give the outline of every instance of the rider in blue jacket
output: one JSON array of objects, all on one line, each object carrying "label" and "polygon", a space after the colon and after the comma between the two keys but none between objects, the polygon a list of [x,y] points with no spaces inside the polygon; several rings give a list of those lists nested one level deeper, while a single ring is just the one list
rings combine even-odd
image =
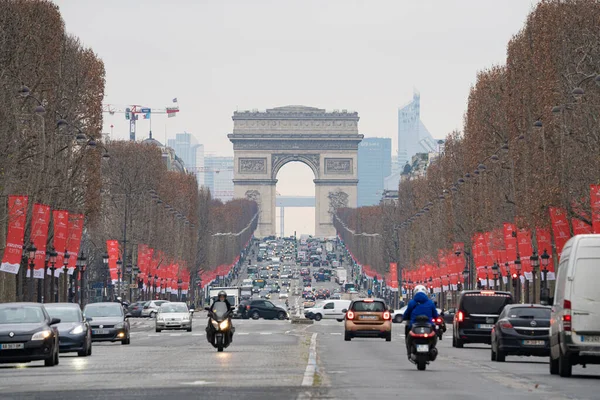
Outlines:
[{"label": "rider in blue jacket", "polygon": [[427,289],[422,285],[417,285],[413,292],[413,298],[408,305],[403,316],[403,320],[406,321],[405,334],[408,355],[410,358],[409,335],[410,329],[418,316],[424,315],[429,317],[430,322],[432,318],[438,318],[438,313],[435,304],[427,295]]}]

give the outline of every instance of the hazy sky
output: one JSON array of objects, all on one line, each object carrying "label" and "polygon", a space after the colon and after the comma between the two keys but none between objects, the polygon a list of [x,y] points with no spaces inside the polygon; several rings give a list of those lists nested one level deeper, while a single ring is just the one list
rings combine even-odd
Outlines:
[{"label": "hazy sky", "polygon": [[[231,115],[237,109],[261,109],[292,104],[359,111],[359,130],[366,136],[391,137],[396,152],[397,130],[397,108],[411,100],[413,88],[420,90],[422,119],[434,137],[442,138],[450,131],[461,128],[469,90],[479,71],[494,64],[504,63],[507,43],[522,27],[535,0],[289,0],[217,0],[213,1],[191,0],[54,0],[59,6],[69,32],[76,35],[103,59],[106,69],[106,103],[121,105],[140,104],[156,108],[171,106],[173,97],[178,98],[181,111],[177,117],[156,116],[151,120],[154,137],[161,141],[182,131],[193,133],[209,152],[232,156],[232,147],[226,136],[232,129]],[[309,168],[295,163],[282,170],[277,190],[283,194],[313,194],[312,177]],[[104,133],[114,124],[113,139],[128,138],[128,126],[122,114],[105,117]],[[148,137],[148,121],[139,120],[138,138]]]}]

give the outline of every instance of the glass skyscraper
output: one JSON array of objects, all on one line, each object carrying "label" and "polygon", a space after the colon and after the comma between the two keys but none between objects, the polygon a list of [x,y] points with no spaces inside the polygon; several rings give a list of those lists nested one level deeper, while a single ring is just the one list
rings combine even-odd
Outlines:
[{"label": "glass skyscraper", "polygon": [[418,91],[415,91],[411,102],[398,110],[398,162],[399,170],[402,171],[406,163],[410,163],[413,156],[419,153],[426,153],[438,151],[437,141],[432,136],[420,119],[420,95]]},{"label": "glass skyscraper", "polygon": [[195,174],[200,187],[204,184],[204,174],[201,169],[204,165],[204,146],[198,143],[194,136],[189,133],[185,132],[183,133],[177,133],[175,139],[168,139],[168,146],[175,150],[176,155],[184,162],[186,170]]},{"label": "glass skyscraper", "polygon": [[392,167],[391,162],[392,143],[390,138],[364,138],[359,145],[358,150],[358,189],[357,204],[359,207],[379,204],[384,188],[384,179],[391,174]]},{"label": "glass skyscraper", "polygon": [[234,188],[233,181],[233,175],[234,157],[225,157],[210,155],[206,155],[204,158],[204,185],[210,189],[212,197],[225,202],[233,199],[233,192]]}]

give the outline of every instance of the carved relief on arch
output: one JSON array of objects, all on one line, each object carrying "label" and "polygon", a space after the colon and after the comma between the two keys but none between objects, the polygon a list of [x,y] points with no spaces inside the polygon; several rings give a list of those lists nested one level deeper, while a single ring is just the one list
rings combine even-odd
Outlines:
[{"label": "carved relief on arch", "polygon": [[272,175],[272,179],[276,179],[277,175],[279,171],[283,166],[289,162],[296,161],[302,162],[311,168],[317,180],[320,176],[319,172],[320,164],[320,154],[272,154],[271,159],[272,169],[271,167]]},{"label": "carved relief on arch", "polygon": [[253,190],[247,190],[245,194],[245,197],[249,200],[256,202],[258,206],[259,210],[260,210],[261,204],[261,196],[259,191],[257,190],[251,189]]}]

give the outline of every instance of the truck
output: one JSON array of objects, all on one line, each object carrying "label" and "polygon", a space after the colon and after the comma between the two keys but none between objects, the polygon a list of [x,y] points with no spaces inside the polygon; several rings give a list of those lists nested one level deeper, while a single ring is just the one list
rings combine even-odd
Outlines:
[{"label": "truck", "polygon": [[210,300],[211,304],[217,298],[219,291],[225,291],[227,294],[227,299],[231,305],[234,309],[236,314],[241,299],[241,295],[242,287],[211,287],[209,293]]},{"label": "truck", "polygon": [[346,283],[347,279],[347,272],[345,268],[338,268],[334,271],[336,271],[336,282],[341,285],[343,285]]}]

